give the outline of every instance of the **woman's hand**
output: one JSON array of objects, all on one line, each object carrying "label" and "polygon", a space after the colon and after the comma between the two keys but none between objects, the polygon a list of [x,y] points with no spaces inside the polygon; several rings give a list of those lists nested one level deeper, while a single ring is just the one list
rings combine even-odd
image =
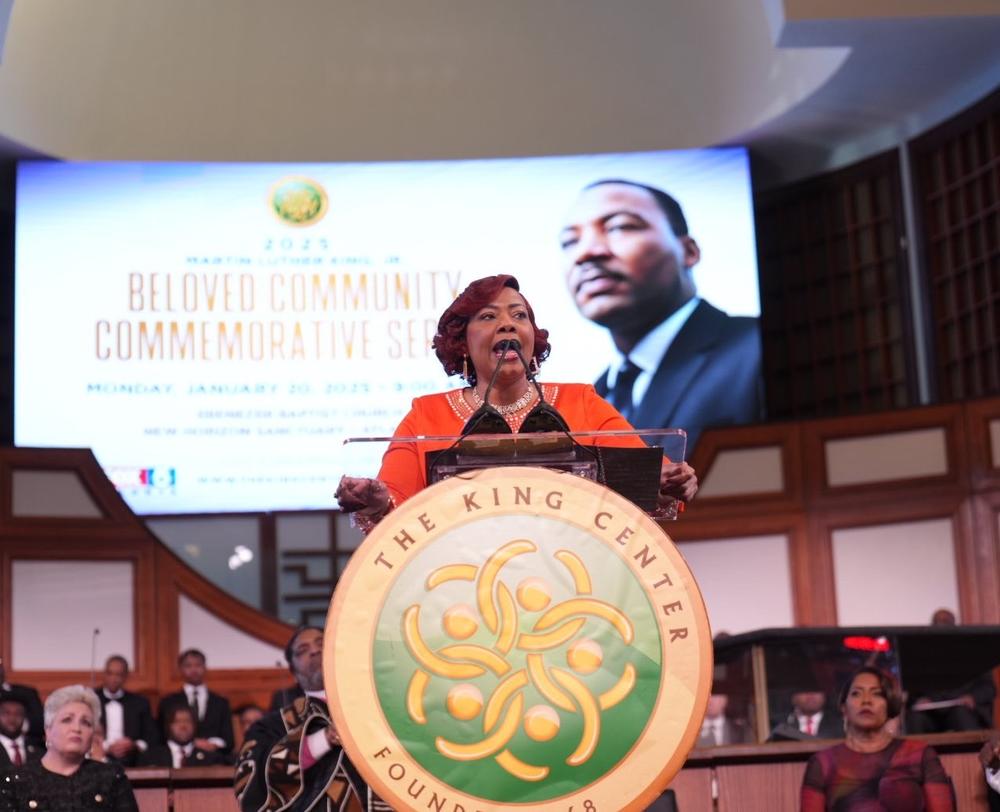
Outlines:
[{"label": "woman's hand", "polygon": [[343,476],[334,495],[343,511],[348,513],[357,512],[364,516],[382,516],[388,511],[390,504],[390,494],[386,485],[378,479],[362,478]]},{"label": "woman's hand", "polygon": [[698,489],[698,480],[693,468],[687,462],[672,463],[664,459],[660,476],[659,501],[664,502],[670,499],[677,499],[685,503],[693,499]]}]

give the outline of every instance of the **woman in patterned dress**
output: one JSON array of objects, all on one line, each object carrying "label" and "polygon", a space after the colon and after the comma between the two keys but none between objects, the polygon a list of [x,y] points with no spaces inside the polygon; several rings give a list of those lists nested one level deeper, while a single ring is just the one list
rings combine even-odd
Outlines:
[{"label": "woman in patterned dress", "polygon": [[897,717],[902,709],[902,698],[894,681],[889,675],[873,667],[863,667],[845,684],[840,696],[840,709],[845,721],[845,742],[813,754],[807,766],[801,792],[801,811],[807,812],[954,812],[955,806],[951,783],[935,751],[920,740],[896,738],[887,728],[887,722]]}]

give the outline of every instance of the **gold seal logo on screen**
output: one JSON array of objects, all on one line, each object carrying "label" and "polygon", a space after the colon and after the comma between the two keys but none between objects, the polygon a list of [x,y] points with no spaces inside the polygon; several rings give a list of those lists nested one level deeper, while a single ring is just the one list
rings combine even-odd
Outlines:
[{"label": "gold seal logo on screen", "polygon": [[269,204],[272,211],[279,220],[287,225],[298,227],[310,226],[318,222],[326,215],[328,208],[328,196],[323,186],[314,180],[300,176],[291,176],[280,180],[272,186],[269,196]]},{"label": "gold seal logo on screen", "polygon": [[593,482],[537,468],[497,468],[431,486],[386,517],[355,553],[334,595],[326,631],[324,669],[331,710],[351,758],[382,797],[400,808],[602,810],[644,809],[681,767],[698,734],[711,682],[711,639],[703,603],[686,564],[663,531],[631,503]]}]

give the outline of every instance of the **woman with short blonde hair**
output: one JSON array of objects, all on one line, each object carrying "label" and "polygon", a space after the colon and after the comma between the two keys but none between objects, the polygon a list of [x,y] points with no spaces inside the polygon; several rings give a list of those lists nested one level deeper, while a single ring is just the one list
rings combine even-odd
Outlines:
[{"label": "woman with short blonde hair", "polygon": [[56,690],[46,700],[44,708],[45,731],[47,751],[41,760],[19,767],[9,767],[0,780],[0,812],[11,812],[30,809],[71,810],[110,810],[114,812],[139,812],[130,784],[120,765],[101,763],[88,758],[96,727],[100,719],[100,704],[95,692],[81,685],[71,685]]}]

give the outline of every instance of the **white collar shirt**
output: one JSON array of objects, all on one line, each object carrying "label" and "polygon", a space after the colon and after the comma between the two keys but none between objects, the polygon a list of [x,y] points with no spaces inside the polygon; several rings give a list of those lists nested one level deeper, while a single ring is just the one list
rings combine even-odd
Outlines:
[{"label": "white collar shirt", "polygon": [[113,694],[103,689],[103,694],[107,701],[104,706],[105,728],[105,743],[110,744],[124,737],[124,708],[120,700],[125,692],[121,690]]},{"label": "white collar shirt", "polygon": [[190,757],[193,751],[193,743],[188,743],[186,746],[172,740],[168,740],[167,743],[171,753],[172,759],[172,764],[173,768],[179,768],[184,766],[184,759]]},{"label": "white collar shirt", "polygon": [[[633,348],[626,358],[641,369],[632,388],[632,402],[635,408],[639,407],[663,358],[671,345],[701,300],[696,296],[686,303],[648,333]],[[626,357],[619,352],[618,362],[608,370],[607,386],[609,391],[613,390],[620,370],[625,363]]]},{"label": "white collar shirt", "polygon": [[6,751],[12,765],[15,761],[14,754],[14,747],[16,743],[22,763],[27,763],[27,754],[25,740],[23,735],[16,738],[12,739],[0,733],[0,742]]},{"label": "white collar shirt", "polygon": [[725,744],[724,739],[724,716],[719,716],[713,719],[706,718],[703,722],[701,733],[703,737],[711,739],[712,743],[716,745]]},{"label": "white collar shirt", "polygon": [[821,711],[811,715],[807,714],[796,714],[800,732],[806,733],[810,735],[818,735],[819,730],[819,726],[823,717],[823,712]]},{"label": "white collar shirt", "polygon": [[206,710],[208,693],[207,688],[204,684],[196,686],[195,685],[185,684],[184,691],[187,697],[189,705],[194,706],[194,699],[197,695],[198,717],[199,721],[204,719]]}]

